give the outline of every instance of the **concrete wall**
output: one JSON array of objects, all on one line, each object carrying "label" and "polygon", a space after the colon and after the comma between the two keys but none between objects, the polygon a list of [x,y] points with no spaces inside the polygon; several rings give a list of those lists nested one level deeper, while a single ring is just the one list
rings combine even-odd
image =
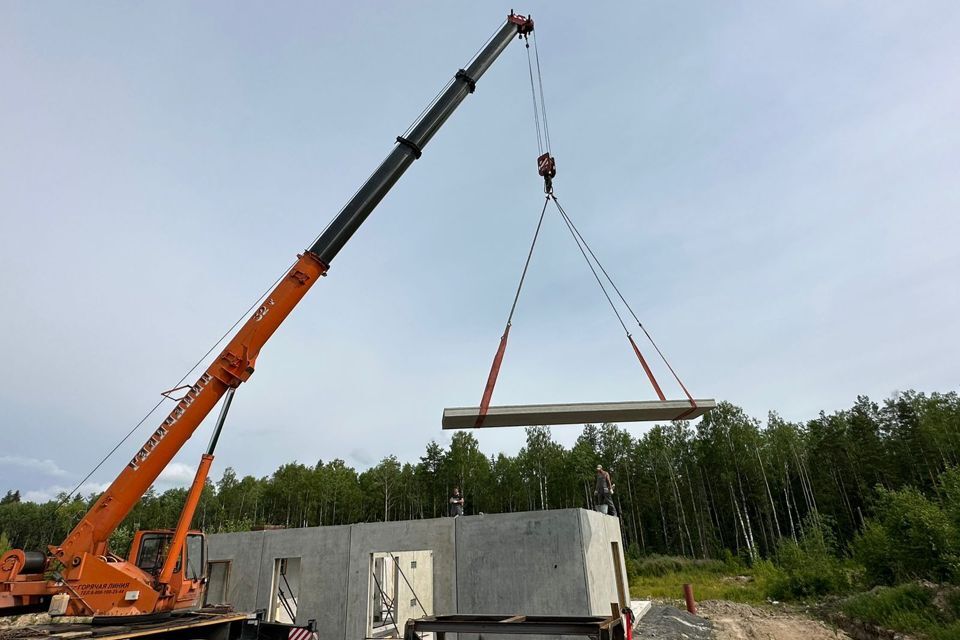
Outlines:
[{"label": "concrete wall", "polygon": [[297,557],[301,559],[297,623],[316,618],[322,638],[356,640],[365,638],[370,614],[372,553],[432,551],[432,614],[473,613],[514,613],[556,615],[607,615],[612,602],[619,601],[612,542],[618,543],[621,578],[626,586],[619,522],[616,518],[578,509],[463,517],[212,535],[208,537],[210,561],[231,561],[227,590],[229,602],[242,611],[270,607],[276,558]]},{"label": "concrete wall", "polygon": [[[303,623],[312,618],[317,620],[319,628],[343,629],[345,612],[343,607],[329,607],[328,587],[345,584],[348,568],[348,558],[341,550],[349,548],[351,526],[338,526],[268,531],[263,532],[262,550],[257,570],[260,576],[256,601],[256,608],[268,609],[271,603],[271,588],[274,583],[274,569],[277,558],[297,557],[301,559],[300,593],[296,622]],[[211,559],[217,559],[213,555],[214,544],[210,543]]]},{"label": "concrete wall", "polygon": [[457,518],[457,576],[459,612],[485,614],[523,613],[533,615],[589,615],[589,607],[581,549],[582,541],[577,510],[544,511]]},{"label": "concrete wall", "polygon": [[[622,607],[629,605],[629,591],[619,519],[592,511],[580,510],[579,515],[581,534],[583,538],[582,546],[589,602],[589,615],[608,615],[611,610],[611,603],[616,602]],[[617,576],[618,572],[623,593],[619,593]]]},{"label": "concrete wall", "polygon": [[350,525],[351,537],[349,550],[345,547],[341,552],[349,558],[349,580],[343,591],[336,591],[321,583],[318,591],[322,591],[328,602],[335,600],[343,601],[346,610],[346,636],[337,636],[353,639],[365,638],[371,594],[369,590],[371,563],[371,555],[376,552],[433,550],[433,596],[434,614],[456,613],[456,580],[452,568],[455,562],[454,519],[436,519]]},{"label": "concrete wall", "polygon": [[248,532],[220,534],[208,537],[208,556],[209,561],[222,560],[232,561],[226,575],[228,582],[226,589],[227,602],[240,610],[251,611],[258,608],[258,599],[261,559],[263,555],[263,541],[265,532]]}]

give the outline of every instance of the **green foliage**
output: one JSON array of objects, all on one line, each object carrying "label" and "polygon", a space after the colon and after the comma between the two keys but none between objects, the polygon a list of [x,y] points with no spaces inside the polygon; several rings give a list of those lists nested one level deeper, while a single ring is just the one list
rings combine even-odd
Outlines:
[{"label": "green foliage", "polygon": [[683,584],[693,584],[695,597],[699,600],[722,599],[758,603],[763,602],[766,597],[762,583],[758,578],[755,568],[749,568],[734,561],[708,560],[666,556],[652,556],[643,558],[629,558],[627,562],[630,590],[633,597],[644,599],[676,600],[683,598]]},{"label": "green foliage", "polygon": [[809,522],[805,529],[805,535],[798,543],[790,539],[782,540],[775,556],[775,570],[766,570],[764,578],[765,589],[769,597],[776,600],[803,600],[828,594],[847,593],[851,587],[850,571],[835,554],[829,528],[823,523]]},{"label": "green foliage", "polygon": [[[912,487],[891,491],[878,487],[876,493],[875,515],[855,537],[852,546],[855,559],[865,567],[867,580],[871,584],[894,584],[916,578],[938,581],[947,580],[956,574],[958,551],[958,531],[947,512],[952,508],[949,503],[945,505],[927,497]],[[942,484],[953,484],[956,479],[956,471],[949,471],[941,480]]]},{"label": "green foliage", "polygon": [[852,545],[854,559],[864,567],[865,573],[864,577],[868,585],[894,584],[901,564],[894,561],[895,555],[894,542],[891,535],[883,525],[872,520],[865,523],[864,529],[855,538]]},{"label": "green foliage", "polygon": [[0,555],[2,555],[8,551],[12,548],[8,537],[5,531],[0,533]]},{"label": "green foliage", "polygon": [[956,588],[940,589],[931,585],[909,583],[894,587],[882,587],[849,598],[842,603],[841,609],[848,616],[887,628],[913,633],[920,633],[934,640],[956,640],[960,635],[960,596]]},{"label": "green foliage", "polygon": [[960,547],[960,540],[956,539],[960,536],[960,467],[953,467],[942,473],[939,479],[940,489],[938,493],[945,514],[953,528],[954,536],[952,542],[955,547]]},{"label": "green foliage", "polygon": [[109,539],[108,544],[108,548],[112,553],[121,557],[127,557],[134,534],[133,528],[127,524],[122,524],[114,530]]},{"label": "green foliage", "polygon": [[[444,516],[452,486],[461,486],[467,514],[582,507],[594,508],[594,468],[601,463],[612,475],[625,548],[631,552],[630,571],[640,584],[674,594],[677,579],[705,580],[715,594],[746,592],[748,598],[801,598],[847,589],[854,571],[841,553],[850,549],[870,584],[895,582],[915,576],[935,580],[956,579],[960,532],[960,406],[958,394],[904,392],[879,404],[862,396],[848,409],[791,424],[772,412],[764,423],[725,401],[696,424],[680,421],[658,425],[636,436],[614,424],[586,425],[572,447],[561,446],[547,427],[528,427],[524,447],[515,455],[485,455],[471,432],[456,432],[446,445],[430,441],[420,458],[407,462],[390,455],[367,469],[355,469],[341,460],[284,463],[269,477],[242,476],[230,467],[204,487],[192,526],[212,533],[264,526],[299,527]],[[40,550],[64,538],[86,512],[95,496],[40,504],[22,501],[19,491],[9,490],[0,500],[0,527],[13,547]],[[177,523],[186,490],[147,491],[109,542],[114,553],[123,553],[136,529],[171,528]],[[721,580],[719,565],[744,578]]]},{"label": "green foliage", "polygon": [[654,555],[638,559],[632,558],[628,560],[628,577],[662,577],[670,574],[685,571],[694,571],[722,575],[736,572],[740,567],[736,565],[732,567],[723,561],[712,559],[691,559],[674,556]]},{"label": "green foliage", "polygon": [[252,520],[246,519],[240,520],[228,520],[220,522],[217,528],[217,533],[228,533],[249,531],[253,528],[254,524]]}]

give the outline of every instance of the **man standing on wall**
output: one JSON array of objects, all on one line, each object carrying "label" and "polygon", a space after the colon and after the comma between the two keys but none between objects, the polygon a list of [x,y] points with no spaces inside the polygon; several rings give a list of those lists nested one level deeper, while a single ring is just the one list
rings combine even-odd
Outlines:
[{"label": "man standing on wall", "polygon": [[605,514],[616,516],[617,512],[612,499],[613,490],[614,486],[609,473],[604,470],[598,463],[596,470],[596,481],[595,494],[597,510]]},{"label": "man standing on wall", "polygon": [[460,493],[459,487],[454,486],[452,495],[449,500],[449,516],[452,517],[463,516],[463,510],[464,500]]}]

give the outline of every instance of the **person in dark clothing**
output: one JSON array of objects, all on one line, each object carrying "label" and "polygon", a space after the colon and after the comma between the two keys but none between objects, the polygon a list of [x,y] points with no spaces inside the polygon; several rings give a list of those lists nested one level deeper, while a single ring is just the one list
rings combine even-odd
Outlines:
[{"label": "person in dark clothing", "polygon": [[462,516],[464,512],[464,500],[460,493],[459,487],[454,487],[453,492],[449,500],[449,516],[452,517]]},{"label": "person in dark clothing", "polygon": [[614,487],[609,473],[604,470],[601,465],[597,465],[595,494],[597,510],[610,515],[617,516],[617,511],[612,499]]}]

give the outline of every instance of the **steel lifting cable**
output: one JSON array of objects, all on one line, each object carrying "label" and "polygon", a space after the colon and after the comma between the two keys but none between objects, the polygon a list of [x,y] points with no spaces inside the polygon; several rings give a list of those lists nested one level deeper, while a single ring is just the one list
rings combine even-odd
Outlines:
[{"label": "steel lifting cable", "polygon": [[[187,379],[204,361],[234,330],[254,309],[258,308],[264,299],[289,272],[296,262],[288,266],[282,273],[233,324],[194,364],[180,379],[172,389],[178,389]],[[91,470],[70,492],[61,498],[57,505],[58,508],[67,502],[114,453],[146,422],[167,399],[172,399],[165,394],[140,420],[120,440]]]},{"label": "steel lifting cable", "polygon": [[514,313],[520,296],[533,253],[550,199],[548,195],[545,199],[528,253],[506,323],[504,332],[501,337],[488,377],[484,390],[475,427],[482,427],[486,417],[500,370],[506,347]]},{"label": "steel lifting cable", "polygon": [[536,88],[533,72],[533,66],[530,52],[529,37],[526,38],[526,49],[528,61],[528,67],[533,107],[533,112],[538,148],[538,156],[544,153],[544,143],[541,131],[540,119]]},{"label": "steel lifting cable", "polygon": [[549,202],[549,196],[545,200],[531,244],[522,272],[507,321],[507,326],[510,326],[525,279],[533,253],[545,215],[546,208]]},{"label": "steel lifting cable", "polygon": [[[550,156],[550,147],[538,50],[536,46],[536,40],[534,36],[534,53],[536,57],[536,80],[534,76],[534,64],[530,49],[530,37],[524,34],[533,109],[534,122],[538,148],[538,170],[545,181],[545,199],[504,329],[488,375],[474,427],[482,427],[487,414],[502,363],[513,318],[543,221],[552,190],[552,178],[556,172]],[[545,158],[548,162],[545,169],[541,163]],[[541,113],[544,127],[541,129]],[[539,88],[540,94],[539,102],[537,94]]]},{"label": "steel lifting cable", "polygon": [[[548,194],[552,193],[552,180],[556,175],[556,162],[553,156],[548,123],[543,86],[542,75],[536,36],[533,37],[534,45],[534,53],[531,57],[530,48],[530,36],[525,34],[529,76],[533,107],[534,122],[537,136],[538,150],[537,165],[538,173],[544,180],[544,192]],[[534,57],[536,61],[536,81],[534,77]]]},{"label": "steel lifting cable", "polygon": [[[534,120],[538,149],[538,172],[544,179],[546,198],[503,334],[491,367],[474,427],[482,427],[486,416],[502,363],[514,313],[544,217],[547,204],[552,198],[562,219],[627,337],[632,348],[660,400],[667,400],[651,369],[635,341],[599,273],[598,268],[632,316],[686,395],[692,408],[677,418],[682,419],[697,409],[696,402],[648,331],[643,325],[592,249],[574,224],[553,193],[552,178],[556,176],[556,165],[552,153],[537,40],[535,31],[533,37],[534,53],[530,52],[530,35],[525,35]],[[536,80],[533,74],[536,65]]]},{"label": "steel lifting cable", "polygon": [[[614,301],[598,272],[598,268],[645,335],[686,395],[691,405],[691,409],[677,417],[681,420],[698,408],[694,399],[606,270],[553,193],[552,179],[556,174],[549,133],[540,61],[535,32],[533,33],[534,52],[531,57],[529,36],[525,36],[535,126],[538,148],[538,169],[545,182],[546,197],[502,336],[488,376],[474,427],[482,427],[487,414],[502,363],[514,314],[544,218],[547,206],[552,198],[561,217],[626,335],[653,388],[661,401],[667,400],[651,369],[635,341]],[[534,58],[536,69],[536,81],[534,77]]]},{"label": "steel lifting cable", "polygon": [[[528,71],[531,89],[535,129],[537,134],[538,152],[541,156],[545,152],[552,153],[544,94],[541,68],[535,32],[533,32],[533,55],[530,50],[530,35],[524,35],[528,62]],[[536,67],[536,73],[533,72]]]},{"label": "steel lifting cable", "polygon": [[[552,147],[551,147],[545,102],[545,96],[543,88],[541,69],[536,37],[536,31],[533,32],[534,48],[534,53],[536,61],[537,77],[539,86],[544,136],[545,142],[545,148],[548,153],[552,153]],[[529,59],[529,50],[528,57]]]},{"label": "steel lifting cable", "polygon": [[[553,193],[551,197],[581,250],[600,286],[625,330],[626,328],[621,317],[600,280],[590,260],[584,252],[584,248],[601,271],[622,302],[681,388],[691,404],[691,409],[677,417],[682,419],[697,408],[696,402],[676,372],[624,296],[566,212]],[[646,361],[628,330],[627,336],[650,381],[661,400],[666,399]]]},{"label": "steel lifting cable", "polygon": [[576,231],[571,221],[554,197],[555,203],[562,218],[600,288],[623,329],[648,378],[661,401],[666,399],[656,379],[642,354],[636,344],[616,306],[588,256],[582,239]]}]

